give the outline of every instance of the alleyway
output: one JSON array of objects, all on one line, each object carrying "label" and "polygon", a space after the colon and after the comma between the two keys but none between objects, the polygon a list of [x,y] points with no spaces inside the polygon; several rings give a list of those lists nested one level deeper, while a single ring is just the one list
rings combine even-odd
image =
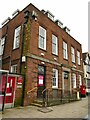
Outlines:
[{"label": "alleyway", "polygon": [[17,108],[9,109],[5,109],[5,111],[3,115],[0,113],[0,116],[1,114],[3,118],[82,118],[88,114],[88,97],[84,98],[80,101],[78,101],[70,103],[59,105],[50,107],[47,109],[51,109],[53,111],[45,113],[44,113],[38,110],[41,109],[35,106],[18,107]]}]

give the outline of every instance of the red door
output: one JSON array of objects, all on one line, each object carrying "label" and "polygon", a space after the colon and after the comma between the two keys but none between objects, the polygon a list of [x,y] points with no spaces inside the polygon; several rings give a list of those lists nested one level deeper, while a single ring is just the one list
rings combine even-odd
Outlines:
[{"label": "red door", "polygon": [[7,108],[15,106],[14,105],[15,91],[16,77],[14,76],[8,76],[8,80],[4,74],[2,77],[2,80],[0,81],[2,81],[0,85],[0,89],[1,87],[0,92],[1,90],[0,95],[0,110],[1,108],[3,103],[4,95],[5,87],[6,81],[7,79],[6,92],[5,97],[5,101],[4,106]]},{"label": "red door", "polygon": [[14,103],[15,91],[15,83],[16,77],[12,76],[9,76],[8,79],[6,93],[6,99],[5,103],[12,103],[13,104]]}]

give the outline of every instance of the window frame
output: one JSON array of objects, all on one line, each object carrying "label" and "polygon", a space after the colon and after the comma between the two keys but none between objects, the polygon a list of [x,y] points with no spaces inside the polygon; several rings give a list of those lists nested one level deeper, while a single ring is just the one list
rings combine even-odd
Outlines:
[{"label": "window frame", "polygon": [[80,51],[77,50],[77,61],[78,65],[81,65],[80,56]]},{"label": "window frame", "polygon": [[13,49],[15,49],[19,48],[20,40],[20,36],[21,26],[17,26],[19,27],[15,28],[14,33],[14,40],[13,45]]},{"label": "window frame", "polygon": [[[58,40],[57,35],[56,37],[53,33],[52,35],[52,53],[56,55],[58,55]],[[54,47],[55,47],[55,48],[54,49]]]},{"label": "window frame", "polygon": [[5,43],[6,37],[4,35],[0,40],[1,52],[0,54],[3,55],[4,51]]},{"label": "window frame", "polygon": [[[46,29],[44,27],[40,26],[39,27],[39,36],[38,47],[41,49],[46,50]],[[41,46],[40,42],[41,42],[40,38],[41,39],[44,41],[42,43],[44,44]],[[41,30],[44,32],[44,35],[42,35]],[[42,48],[42,46],[43,46],[43,47]]]},{"label": "window frame", "polygon": [[75,48],[71,46],[71,54],[72,62],[75,63]]},{"label": "window frame", "polygon": [[82,84],[82,77],[83,76],[79,75],[79,86],[83,85]]},{"label": "window frame", "polygon": [[[58,69],[53,69],[52,73],[53,71],[52,76],[52,88],[58,88]],[[55,71],[55,75],[54,77],[54,73]],[[55,85],[53,84],[55,81]]]},{"label": "window frame", "polygon": [[63,41],[63,58],[67,60],[68,60],[68,46],[67,42]]},{"label": "window frame", "polygon": [[76,82],[76,74],[74,72],[72,75],[72,82],[73,88],[76,88],[77,87]]},{"label": "window frame", "polygon": [[[11,65],[11,73],[17,73],[17,64],[13,64],[15,65]],[[13,71],[13,67],[15,67],[15,71]]]}]

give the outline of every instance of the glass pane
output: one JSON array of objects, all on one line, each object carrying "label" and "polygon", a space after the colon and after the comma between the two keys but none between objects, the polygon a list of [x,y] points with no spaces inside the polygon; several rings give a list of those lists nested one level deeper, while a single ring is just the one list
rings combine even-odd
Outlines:
[{"label": "glass pane", "polygon": [[39,29],[39,35],[42,35],[40,36],[45,37],[45,29],[40,26]]},{"label": "glass pane", "polygon": [[38,66],[38,73],[40,74],[44,74],[44,67],[42,66]]},{"label": "glass pane", "polygon": [[52,44],[52,53],[56,53],[56,44]]},{"label": "glass pane", "polygon": [[44,48],[44,38],[40,36],[39,39],[39,46],[40,48]]}]

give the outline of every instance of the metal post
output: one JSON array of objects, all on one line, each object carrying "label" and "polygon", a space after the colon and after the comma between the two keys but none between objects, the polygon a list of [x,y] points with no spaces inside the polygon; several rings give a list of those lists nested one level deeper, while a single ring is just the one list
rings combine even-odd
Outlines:
[{"label": "metal post", "polygon": [[69,101],[70,103],[71,94],[69,89]]},{"label": "metal post", "polygon": [[24,104],[25,91],[25,83],[26,75],[25,74],[21,76],[23,76],[23,80],[22,93],[22,97],[21,106],[25,105]]},{"label": "metal post", "polygon": [[6,91],[8,78],[8,72],[6,75],[6,80],[4,92],[3,104],[2,107],[2,113],[4,113],[5,105],[6,95]]},{"label": "metal post", "polygon": [[63,93],[62,88],[61,91],[61,102],[62,104]]},{"label": "metal post", "polygon": [[45,107],[49,106],[48,105],[48,88],[46,91],[46,96]]}]

